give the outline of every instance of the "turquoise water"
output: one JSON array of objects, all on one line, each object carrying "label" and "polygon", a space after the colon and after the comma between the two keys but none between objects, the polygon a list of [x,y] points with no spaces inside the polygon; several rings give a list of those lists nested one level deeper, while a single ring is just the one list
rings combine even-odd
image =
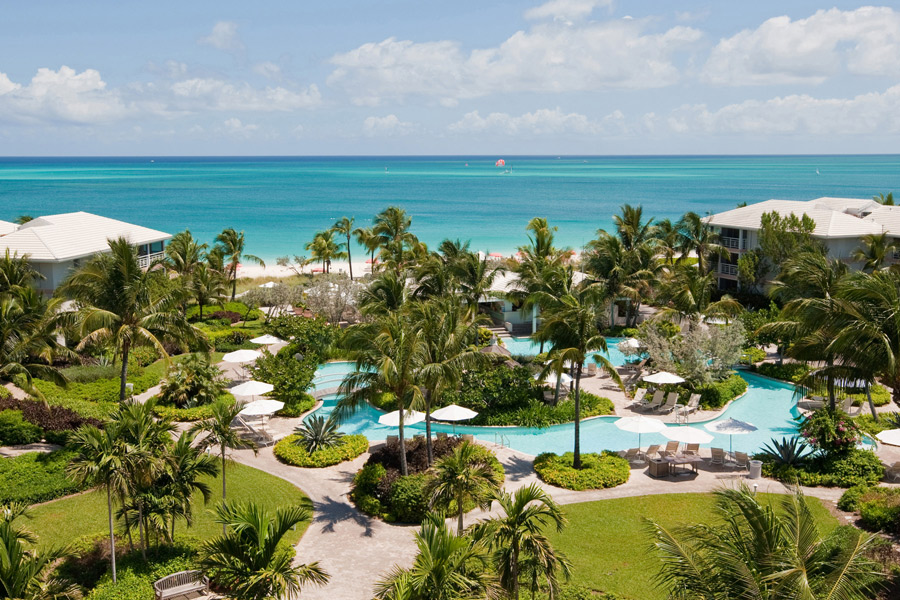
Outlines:
[{"label": "turquoise water", "polygon": [[[540,344],[533,341],[531,337],[513,337],[503,339],[504,346],[515,356],[532,356],[540,353]],[[625,364],[625,356],[618,349],[616,345],[625,338],[606,338],[608,350],[605,355],[610,361],[614,365],[620,366]],[[589,357],[598,353],[589,353]],[[585,365],[592,361],[589,358]],[[549,349],[545,346],[545,350]]]},{"label": "turquoise water", "polygon": [[[754,424],[759,429],[751,434],[733,436],[733,450],[751,453],[757,451],[774,437],[792,436],[797,430],[794,419],[799,415],[793,397],[793,386],[748,373],[741,372],[750,385],[747,394],[734,402],[717,420],[733,418]],[[573,424],[564,424],[542,429],[518,427],[488,428],[459,425],[454,428],[450,425],[432,423],[433,432],[470,433],[482,441],[501,443],[527,454],[536,455],[542,452],[566,452],[573,448]],[[583,421],[581,427],[581,445],[584,452],[598,452],[604,450],[624,450],[638,445],[638,435],[618,429],[614,423],[620,417],[601,417]],[[382,413],[367,405],[342,423],[341,430],[346,433],[361,434],[374,441],[385,439],[387,435],[396,435],[396,428],[381,426],[376,422]],[[351,362],[325,364],[315,377],[318,381],[331,380],[342,371],[347,374],[353,370]],[[651,444],[665,444],[668,440],[660,434],[642,434],[641,445],[645,447]],[[315,413],[326,416],[333,410],[337,400],[336,395],[323,398],[323,406]],[[729,448],[729,436],[714,434],[713,442],[704,446]],[[408,436],[423,432],[425,427],[424,423],[408,426]],[[691,426],[702,428],[706,422],[692,423]],[[335,387],[329,384],[322,387]]]},{"label": "turquoise water", "polygon": [[35,215],[84,210],[173,233],[188,228],[202,241],[209,241],[226,226],[246,231],[247,251],[267,259],[289,254],[307,254],[303,247],[316,231],[329,227],[339,216],[355,216],[358,225],[368,224],[374,214],[390,204],[403,206],[413,217],[413,231],[432,246],[447,237],[471,239],[473,248],[508,253],[526,242],[524,227],[531,217],[544,216],[557,226],[559,243],[579,248],[594,236],[597,228],[611,226],[611,216],[623,203],[642,204],[651,216],[676,219],[686,211],[715,212],[733,208],[738,202],[756,202],[772,198],[804,200],[824,196],[870,197],[875,193],[900,189],[900,156],[624,157],[505,157],[508,169],[494,168],[495,157],[450,157],[220,158],[99,158],[0,158],[0,220],[11,220],[21,214]]}]

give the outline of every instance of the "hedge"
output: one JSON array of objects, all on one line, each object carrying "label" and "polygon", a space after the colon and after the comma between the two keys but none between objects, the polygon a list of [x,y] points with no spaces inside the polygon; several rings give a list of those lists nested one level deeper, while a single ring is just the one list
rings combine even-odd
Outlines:
[{"label": "hedge", "polygon": [[762,375],[773,378],[794,383],[799,383],[808,374],[811,369],[806,363],[784,363],[780,364],[774,363],[764,363],[756,366],[755,371]]},{"label": "hedge", "polygon": [[307,393],[303,393],[299,398],[295,397],[286,401],[284,407],[276,413],[276,416],[288,418],[297,418],[314,407],[317,401],[313,396]]},{"label": "hedge", "polygon": [[148,563],[142,560],[139,552],[132,553],[117,562],[117,584],[112,582],[111,574],[104,575],[93,590],[86,596],[86,600],[152,600],[155,596],[153,584],[156,580],[174,573],[196,568],[193,548],[166,548],[162,550],[163,557],[152,557]]},{"label": "hedge", "polygon": [[43,436],[43,430],[39,427],[31,423],[24,419],[22,412],[18,410],[7,409],[0,411],[0,446],[10,446],[31,444],[40,441]]},{"label": "hedge", "polygon": [[[228,301],[219,305],[204,305],[203,310],[203,321],[211,318],[216,319],[211,316],[217,312],[232,312],[239,313],[242,320],[247,314],[247,321],[257,320],[262,316],[262,312],[258,309],[253,309],[248,312],[248,306],[242,302],[236,301],[232,302]],[[198,320],[200,309],[199,305],[194,304],[188,307],[186,313],[186,317],[190,320]]]},{"label": "hedge", "polygon": [[345,435],[338,444],[332,447],[317,450],[311,454],[302,446],[295,442],[301,438],[297,435],[290,435],[279,441],[274,448],[274,454],[280,461],[293,466],[318,468],[331,466],[345,461],[354,459],[368,450],[369,444],[367,438],[362,435]]},{"label": "hedge", "polygon": [[32,504],[51,500],[80,491],[82,487],[68,477],[65,473],[66,466],[74,456],[73,452],[63,450],[50,453],[29,452],[16,457],[0,459],[0,505],[12,502],[22,502],[26,504]]},{"label": "hedge", "polygon": [[68,432],[77,429],[83,425],[88,424],[101,427],[101,421],[94,419],[87,419],[72,410],[57,406],[47,406],[42,402],[34,400],[19,400],[11,398],[0,399],[0,411],[11,409],[21,412],[25,420],[37,426],[43,430],[43,436],[48,442],[63,445],[67,442]]},{"label": "hedge", "polygon": [[[848,488],[859,485],[874,485],[884,477],[884,467],[877,455],[870,451],[853,448],[846,452],[816,457],[799,466],[793,467],[764,462],[762,472],[764,476],[774,478],[789,484],[798,484],[812,487],[819,486]],[[765,460],[764,456],[756,454],[755,458]]]},{"label": "hedge", "polygon": [[[555,406],[539,400],[531,400],[526,405],[519,408],[484,414],[480,414],[469,422],[473,425],[500,426],[510,425],[542,428],[557,424],[572,422],[575,418],[574,394],[570,394]],[[614,403],[607,398],[598,396],[581,390],[581,418],[612,414],[614,410]]]},{"label": "hedge", "polygon": [[700,394],[700,406],[705,409],[715,409],[720,408],[741,395],[746,392],[748,388],[748,382],[737,374],[732,374],[730,377],[722,381],[702,385],[697,387],[694,392]]},{"label": "hedge", "polygon": [[617,486],[627,482],[630,475],[630,466],[628,461],[609,451],[605,451],[601,454],[591,453],[581,454],[582,468],[577,470],[573,467],[574,455],[571,451],[561,455],[550,453],[543,453],[537,456],[534,462],[534,469],[541,480],[554,486],[577,491],[608,488]]},{"label": "hedge", "polygon": [[[115,378],[112,379],[100,379],[90,382],[70,382],[64,389],[51,382],[38,379],[33,380],[35,386],[43,395],[49,405],[65,407],[87,418],[104,419],[117,405],[119,400],[120,380]],[[139,394],[159,383],[163,375],[164,367],[158,368],[154,365],[143,370],[129,374],[127,381],[134,385],[133,394]]]}]

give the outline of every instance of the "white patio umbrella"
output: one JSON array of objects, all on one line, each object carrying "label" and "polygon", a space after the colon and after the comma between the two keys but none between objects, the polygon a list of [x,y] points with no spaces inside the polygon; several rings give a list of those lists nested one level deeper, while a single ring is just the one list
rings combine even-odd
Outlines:
[{"label": "white patio umbrella", "polygon": [[732,452],[732,443],[733,435],[747,434],[757,430],[758,428],[750,423],[730,418],[726,419],[712,422],[705,425],[706,429],[715,433],[724,434],[729,434],[729,452]]},{"label": "white patio umbrella", "polygon": [[877,439],[882,442],[889,445],[900,446],[900,429],[892,429],[890,430],[886,430],[879,433],[876,436]]},{"label": "white patio umbrella", "polygon": [[252,362],[261,357],[261,353],[255,350],[246,349],[242,349],[223,355],[223,362],[242,364]]},{"label": "white patio umbrella", "polygon": [[[557,378],[556,374],[551,372],[547,376],[542,382],[551,386],[555,386],[557,382]],[[573,380],[568,374],[564,373],[560,376],[560,381],[562,385],[569,385]],[[535,380],[540,380],[540,374],[536,374],[534,377]]]},{"label": "white patio umbrella", "polygon": [[649,375],[643,376],[642,379],[647,382],[659,385],[674,384],[683,383],[685,380],[681,377],[675,374],[663,371],[662,371]]},{"label": "white patio umbrella", "polygon": [[636,350],[640,348],[640,343],[637,339],[633,338],[628,338],[616,344],[619,350]]},{"label": "white patio umbrella", "polygon": [[[400,411],[392,411],[381,416],[378,421],[382,425],[393,427],[399,427]],[[410,425],[424,421],[426,415],[422,412],[411,410],[404,411],[404,425]]]},{"label": "white patio umbrella", "polygon": [[272,281],[270,281],[259,285],[258,287],[263,288],[273,288],[277,286],[276,282]]},{"label": "white patio umbrella", "polygon": [[675,427],[667,427],[661,432],[666,438],[683,443],[694,443],[703,444],[708,443],[712,440],[714,436],[697,428],[685,426],[679,426]]},{"label": "white patio umbrella", "polygon": [[269,334],[267,334],[254,338],[250,340],[252,343],[264,345],[268,345],[280,343],[285,341],[277,337]]},{"label": "white patio umbrella", "polygon": [[478,413],[470,409],[453,404],[442,408],[441,408],[431,413],[432,420],[433,419],[444,421],[449,421],[453,422],[453,430],[455,434],[455,422],[468,420],[473,418],[478,415]]},{"label": "white patio umbrella", "polygon": [[247,416],[265,416],[273,414],[284,407],[284,403],[282,402],[270,399],[261,399],[249,403],[245,405],[239,414]]},{"label": "white patio umbrella", "polygon": [[640,415],[638,416],[619,418],[615,423],[616,427],[624,431],[638,433],[639,437],[639,442],[638,447],[641,447],[641,435],[644,433],[659,433],[668,427],[661,421]]},{"label": "white patio umbrella", "polygon": [[236,396],[249,396],[264,395],[270,392],[274,389],[273,385],[268,383],[251,380],[229,389],[229,392]]}]

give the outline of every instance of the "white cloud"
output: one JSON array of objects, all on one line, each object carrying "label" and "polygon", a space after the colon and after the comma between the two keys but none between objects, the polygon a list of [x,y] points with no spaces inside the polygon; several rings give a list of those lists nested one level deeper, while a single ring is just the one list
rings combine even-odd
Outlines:
[{"label": "white cloud", "polygon": [[525,18],[535,20],[550,19],[569,22],[587,17],[592,13],[594,9],[600,6],[611,6],[613,0],[551,0],[539,6],[528,9],[525,13]]},{"label": "white cloud", "polygon": [[226,133],[243,138],[248,138],[259,129],[257,125],[253,124],[245,124],[238,118],[233,117],[224,121],[223,123]]},{"label": "white cloud", "polygon": [[241,50],[245,47],[237,32],[238,26],[236,23],[228,21],[219,21],[214,25],[211,33],[207,36],[201,37],[198,41],[199,44],[208,45],[223,51],[232,51]]},{"label": "white cloud", "polygon": [[619,20],[571,26],[555,23],[537,25],[528,31],[518,31],[497,47],[474,50],[466,56],[455,41],[415,42],[390,38],[378,43],[368,43],[348,52],[332,56],[331,61],[336,67],[327,80],[330,85],[344,89],[357,104],[376,105],[387,99],[401,99],[410,95],[435,97],[440,101],[473,98],[495,93],[537,92],[552,93],[619,88],[643,89],[666,86],[677,82],[681,74],[673,62],[674,54],[688,48],[701,38],[701,31],[679,25],[661,33],[647,33],[648,20]]},{"label": "white cloud", "polygon": [[272,62],[266,61],[264,62],[258,63],[253,66],[253,71],[258,74],[269,79],[280,79],[282,74],[281,69],[278,65]]},{"label": "white cloud", "polygon": [[889,7],[863,7],[849,12],[837,9],[821,10],[807,18],[794,21],[785,16],[768,19],[755,29],[743,31],[729,38],[722,39],[713,50],[703,70],[703,78],[711,83],[730,85],[756,85],[806,83],[820,83],[844,69],[854,74],[871,75],[900,75],[900,14]]},{"label": "white cloud", "polygon": [[38,121],[64,123],[87,124],[116,120],[125,116],[132,110],[124,104],[118,92],[108,90],[98,71],[89,68],[80,73],[69,67],[63,66],[57,71],[41,67],[28,85],[22,85],[11,81],[6,74],[0,73],[0,120],[21,121]]},{"label": "white cloud", "polygon": [[670,129],[678,133],[735,134],[754,134],[761,135],[784,134],[808,134],[813,136],[891,134],[900,133],[900,85],[896,85],[881,93],[877,92],[859,95],[851,98],[817,98],[807,95],[792,95],[774,98],[764,101],[750,100],[725,106],[717,110],[711,110],[705,105],[686,106],[674,111],[667,121]]},{"label": "white cloud", "polygon": [[381,136],[389,136],[406,135],[412,132],[416,128],[413,123],[401,121],[394,113],[383,117],[371,116],[366,118],[363,123],[363,134],[370,137]]},{"label": "white cloud", "polygon": [[459,121],[448,126],[449,131],[456,133],[497,133],[510,136],[523,135],[547,135],[562,134],[591,135],[621,133],[626,132],[625,117],[621,111],[615,111],[599,121],[593,120],[580,113],[565,113],[559,108],[553,109],[541,109],[518,116],[513,116],[506,113],[495,112],[483,117],[476,111],[469,112]]},{"label": "white cloud", "polygon": [[186,110],[217,110],[274,112],[313,108],[321,103],[321,95],[315,83],[297,93],[280,86],[257,89],[246,83],[233,83],[211,78],[195,78],[177,82],[171,85],[170,89],[178,106]]}]

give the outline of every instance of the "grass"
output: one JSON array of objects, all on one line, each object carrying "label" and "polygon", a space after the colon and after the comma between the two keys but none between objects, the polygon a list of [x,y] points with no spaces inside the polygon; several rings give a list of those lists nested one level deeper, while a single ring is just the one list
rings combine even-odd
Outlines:
[{"label": "grass", "polygon": [[[615,594],[617,598],[637,600],[664,600],[668,595],[654,584],[658,561],[650,546],[651,541],[647,532],[645,519],[650,519],[668,527],[684,524],[711,521],[714,514],[714,497],[710,494],[670,494],[607,500],[569,505],[562,507],[570,523],[561,534],[551,531],[549,537],[555,548],[565,553],[574,565],[572,582],[600,591]],[[823,535],[839,524],[817,498],[806,497]],[[776,501],[782,496],[764,495]]]},{"label": "grass", "polygon": [[[28,521],[28,528],[37,535],[39,540],[57,546],[68,544],[87,536],[103,534],[108,531],[106,496],[104,492],[94,491],[83,494],[67,497],[33,507],[32,512],[33,519]],[[228,499],[242,501],[253,500],[272,510],[280,506],[295,505],[299,504],[311,509],[311,505],[306,495],[289,482],[254,468],[238,464],[229,464],[226,471]],[[211,510],[221,499],[221,475],[214,480],[207,481],[212,491],[212,497],[209,504],[204,505],[202,495],[196,494],[194,501],[194,525],[187,529],[182,520],[176,524],[176,535],[186,533],[191,536],[203,540],[221,533],[221,525],[217,525],[212,518]],[[287,535],[286,539],[293,545],[299,540],[309,523],[305,522]]]},{"label": "grass", "polygon": [[[237,293],[241,293],[257,287],[261,284],[271,281],[282,284],[293,286],[305,284],[311,280],[311,276],[308,273],[301,276],[295,274],[283,277],[278,277],[266,276],[254,278],[242,277],[237,279]],[[306,266],[307,271],[317,265]]]}]

